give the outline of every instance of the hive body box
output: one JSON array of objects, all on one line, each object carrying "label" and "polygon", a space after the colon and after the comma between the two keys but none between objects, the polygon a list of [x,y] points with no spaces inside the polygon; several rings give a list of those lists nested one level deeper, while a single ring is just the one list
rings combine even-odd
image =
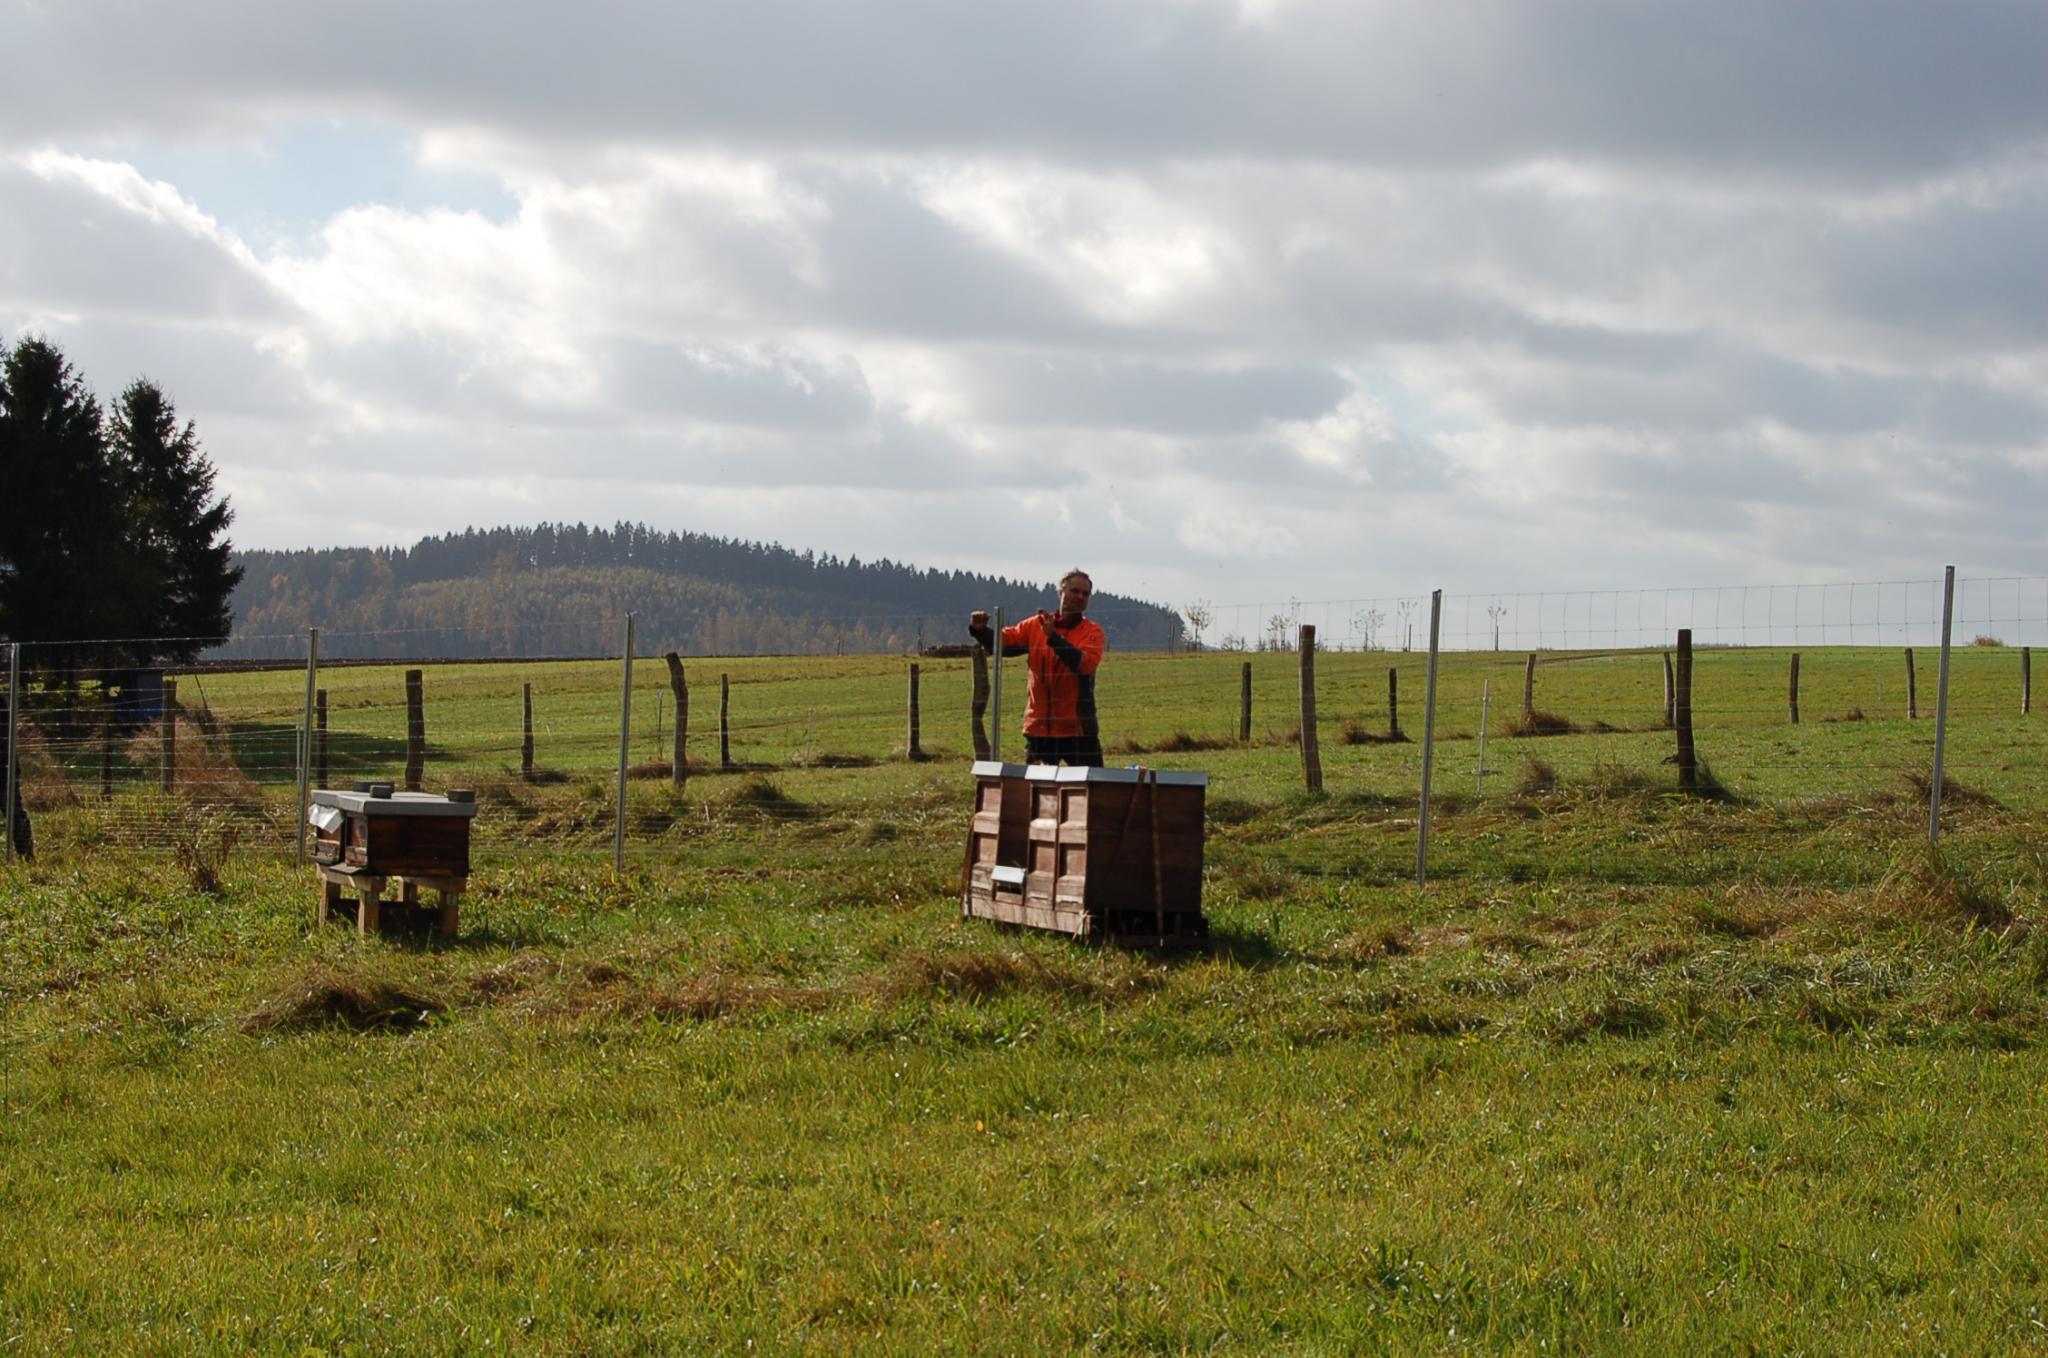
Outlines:
[{"label": "hive body box", "polygon": [[1021,867],[1025,857],[1026,834],[1029,818],[1029,800],[1024,777],[1027,766],[991,761],[977,761],[971,768],[976,781],[974,814],[971,821],[966,892],[962,913],[968,899],[991,896],[991,874],[998,866]]},{"label": "hive body box", "polygon": [[389,784],[377,784],[354,791],[313,790],[308,818],[315,832],[313,861],[344,871],[393,876],[464,877],[470,872],[470,823],[477,810],[473,794],[458,791],[449,795],[393,791]]},{"label": "hive body box", "polygon": [[1207,939],[1207,925],[1200,906],[1207,776],[1203,773],[1031,766],[1020,780],[994,773],[982,779],[977,801],[977,842],[985,804],[1009,808],[1011,794],[990,795],[988,782],[1020,783],[1024,792],[1023,853],[1014,860],[1001,852],[1005,839],[996,835],[997,863],[970,874],[964,914],[1085,937],[1160,944],[1191,943]]}]

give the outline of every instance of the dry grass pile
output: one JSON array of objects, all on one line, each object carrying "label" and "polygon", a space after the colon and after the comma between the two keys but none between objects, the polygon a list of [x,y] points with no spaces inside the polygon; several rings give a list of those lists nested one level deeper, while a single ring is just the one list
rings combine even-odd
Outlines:
[{"label": "dry grass pile", "polygon": [[748,811],[768,818],[782,820],[799,820],[815,818],[819,811],[791,794],[768,774],[754,773],[743,777],[723,790],[719,800],[729,808]]},{"label": "dry grass pile", "polygon": [[1543,760],[1531,758],[1525,760],[1516,784],[1516,794],[1522,796],[1532,796],[1553,792],[1559,787],[1560,781],[1558,772],[1554,766]]},{"label": "dry grass pile", "polygon": [[1377,925],[1363,927],[1338,940],[1332,948],[1332,954],[1338,960],[1353,963],[1363,963],[1409,955],[1415,950],[1416,941],[1411,930],[1401,925]]},{"label": "dry grass pile", "polygon": [[[266,800],[261,787],[239,766],[226,737],[209,734],[201,724],[180,713],[175,723],[175,789],[199,804],[225,807],[255,818],[263,812]],[[161,767],[161,735],[156,727],[146,727],[130,741],[125,755],[134,767],[153,770]],[[288,766],[293,757],[288,752],[283,757]]]},{"label": "dry grass pile", "polygon": [[[1997,800],[1981,790],[1961,783],[1945,774],[1941,783],[1941,799],[1944,807],[1975,807],[1996,809],[2000,805]],[[1916,770],[1902,775],[1914,799],[1924,805],[1930,800],[1933,784],[1931,774]]]},{"label": "dry grass pile", "polygon": [[1233,738],[1198,736],[1183,729],[1177,729],[1147,743],[1128,733],[1111,740],[1104,748],[1108,754],[1182,753],[1207,751],[1234,747],[1239,743]]},{"label": "dry grass pile", "polygon": [[1344,721],[1340,729],[1340,743],[1347,745],[1370,745],[1400,743],[1409,743],[1409,737],[1404,733],[1393,731],[1380,732],[1370,729],[1359,719],[1349,718]]},{"label": "dry grass pile", "polygon": [[357,970],[334,967],[316,967],[271,997],[243,1020],[242,1029],[249,1034],[302,1031],[336,1026],[356,1031],[391,1031],[417,1028],[445,1009],[441,999],[406,983]]},{"label": "dry grass pile", "polygon": [[1105,1001],[1129,996],[1155,987],[1160,979],[1154,969],[1130,959],[1106,977],[1097,978],[1066,966],[1047,962],[1027,952],[939,951],[919,950],[898,959],[873,983],[877,993],[886,1000],[941,997],[985,1000],[1016,993],[1037,993],[1086,1001]]},{"label": "dry grass pile", "polygon": [[1871,904],[1884,913],[1910,918],[1951,922],[1994,931],[2003,931],[2016,924],[2016,914],[2000,892],[1959,862],[1935,848],[1923,847],[1902,855],[1869,894]]},{"label": "dry grass pile", "polygon": [[1508,723],[1507,734],[1516,737],[1542,737],[1577,733],[1581,728],[1560,714],[1542,709],[1528,709],[1519,713]]}]

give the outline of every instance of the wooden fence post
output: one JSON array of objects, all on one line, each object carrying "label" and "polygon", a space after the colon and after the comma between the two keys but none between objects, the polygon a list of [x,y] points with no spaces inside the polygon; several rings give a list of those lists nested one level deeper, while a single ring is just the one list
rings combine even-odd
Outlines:
[{"label": "wooden fence post", "polygon": [[1525,667],[1522,707],[1522,718],[1524,726],[1533,731],[1535,722],[1534,685],[1537,656],[1533,652],[1527,656]]},{"label": "wooden fence post", "polygon": [[1667,651],[1662,653],[1664,681],[1664,697],[1663,724],[1666,729],[1671,729],[1675,724],[1675,681],[1672,653]]},{"label": "wooden fence post", "polygon": [[730,689],[729,674],[721,673],[721,688],[719,714],[720,734],[720,766],[722,770],[730,770],[734,767],[731,755],[729,714],[730,702]]},{"label": "wooden fence post", "polygon": [[535,747],[531,682],[524,682],[522,686],[522,719],[521,776],[523,781],[532,782],[535,772]]},{"label": "wooden fence post", "polygon": [[2021,654],[2021,715],[2029,715],[2031,710],[2031,647],[2021,647]]},{"label": "wooden fence post", "polygon": [[687,763],[686,745],[689,717],[688,691],[684,667],[678,652],[671,650],[664,655],[675,713],[672,747],[672,786],[679,789],[686,787]]},{"label": "wooden fence post", "polygon": [[174,788],[176,776],[176,738],[177,682],[175,678],[167,677],[163,680],[160,725],[160,789],[167,792]]},{"label": "wooden fence post", "polygon": [[987,760],[991,753],[986,724],[986,715],[990,697],[990,685],[987,655],[977,643],[972,653],[971,721],[973,746],[977,760]]},{"label": "wooden fence post", "polygon": [[1301,745],[1305,782],[1309,791],[1319,793],[1324,789],[1318,747],[1314,679],[1315,625],[1302,623],[1299,627]]},{"label": "wooden fence post", "polygon": [[314,781],[316,786],[324,788],[331,786],[329,780],[328,696],[326,689],[318,689],[315,696]]},{"label": "wooden fence post", "polygon": [[404,674],[407,710],[407,753],[404,780],[405,790],[420,791],[423,779],[426,739],[424,713],[423,670],[410,668]]},{"label": "wooden fence post", "polygon": [[1388,670],[1389,738],[1396,740],[1403,739],[1398,712],[1398,668],[1390,666]]},{"label": "wooden fence post", "polygon": [[1682,791],[1695,792],[1698,787],[1697,764],[1692,717],[1692,684],[1693,672],[1692,633],[1690,628],[1678,630],[1677,638],[1675,672],[1674,723],[1676,731],[1679,784]]},{"label": "wooden fence post", "polygon": [[1790,655],[1789,678],[1789,704],[1790,724],[1796,725],[1800,723],[1800,654],[1795,652]]},{"label": "wooden fence post", "polygon": [[1907,647],[1904,652],[1907,675],[1907,714],[1909,719],[1917,719],[1917,684],[1913,648]]},{"label": "wooden fence post", "polygon": [[909,666],[908,687],[908,758],[916,760],[923,758],[920,740],[920,665],[913,661]]},{"label": "wooden fence post", "polygon": [[1240,694],[1239,740],[1243,743],[1250,743],[1252,727],[1252,663],[1247,660],[1242,663]]}]

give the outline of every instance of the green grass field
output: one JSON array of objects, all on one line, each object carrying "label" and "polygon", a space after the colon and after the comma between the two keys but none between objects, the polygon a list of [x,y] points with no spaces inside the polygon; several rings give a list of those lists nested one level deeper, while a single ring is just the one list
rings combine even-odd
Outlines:
[{"label": "green grass field", "polygon": [[[1702,652],[1696,688],[1700,749],[1728,798],[1676,795],[1657,655],[1543,656],[1535,701],[1580,731],[1515,739],[1522,657],[1451,655],[1442,669],[1430,886],[1413,886],[1423,658],[1397,654],[1318,656],[1324,796],[1301,790],[1294,656],[1254,656],[1254,741],[1235,743],[1239,657],[1113,657],[1102,686],[1113,759],[1211,771],[1205,953],[1120,953],[960,920],[955,899],[968,796],[965,664],[925,665],[924,763],[906,759],[902,660],[693,661],[691,754],[715,766],[717,673],[731,674],[737,772],[631,781],[628,870],[610,870],[618,666],[428,669],[429,786],[478,786],[477,875],[458,940],[369,940],[313,925],[314,886],[287,858],[292,745],[303,675],[205,675],[206,720],[179,734],[195,775],[184,792],[155,793],[150,735],[121,746],[113,800],[98,800],[96,748],[30,742],[41,858],[0,876],[0,1352],[443,1353],[912,1352],[2012,1352],[2048,1347],[2048,1161],[2039,1142],[2048,1088],[2048,842],[2041,716],[2020,717],[2017,653],[1989,647],[1955,655],[1942,852],[1925,846],[1934,665],[1923,652],[1918,721],[1908,721],[1897,652],[1806,651],[1801,725],[1786,721],[1786,652]],[[404,735],[398,670],[328,672],[335,780],[397,772]],[[660,664],[637,666],[632,758],[654,759]],[[519,685],[534,684],[539,763],[560,781],[518,779]],[[1387,666],[1399,666],[1406,743],[1345,743],[1385,732]],[[194,824],[237,832],[214,890],[197,887],[210,855]],[[1476,774],[1482,685],[1491,693],[1484,787]]]}]

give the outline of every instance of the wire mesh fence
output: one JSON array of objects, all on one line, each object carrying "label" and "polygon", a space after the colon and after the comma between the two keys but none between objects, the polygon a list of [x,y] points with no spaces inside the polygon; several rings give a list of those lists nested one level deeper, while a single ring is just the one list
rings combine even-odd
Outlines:
[{"label": "wire mesh fence", "polygon": [[[1138,652],[1113,647],[1097,685],[1108,762],[1208,770],[1212,813],[1224,824],[1256,807],[1268,822],[1258,860],[1304,879],[1401,880],[1413,873],[1426,731],[1440,826],[1430,857],[1452,875],[1486,838],[1588,788],[1618,798],[1599,844],[1547,842],[1489,863],[1509,875],[1554,875],[1597,853],[1607,879],[1659,880],[1712,867],[1660,854],[1661,820],[1618,796],[1676,786],[1672,641],[1681,626],[1692,629],[1691,727],[1712,788],[1743,805],[1772,809],[1790,832],[1824,837],[1829,822],[1879,818],[1904,842],[1926,834],[1940,667],[1940,585],[1917,584],[1452,596],[1443,601],[1433,712],[1429,693],[1429,600],[1356,600],[1274,608],[1244,651],[1226,615],[1268,607],[1207,608],[1183,650]],[[629,855],[684,862],[753,836],[775,858],[803,853],[804,825],[866,823],[966,812],[965,766],[988,738],[1013,760],[1027,683],[1023,660],[1002,661],[1001,710],[976,710],[977,659],[965,653],[962,636],[930,640],[924,653],[678,657],[681,689],[659,655],[639,654],[624,702],[621,624],[607,654],[576,628],[532,639],[532,657],[430,662],[383,633],[338,637],[306,634],[242,639],[241,658],[158,668],[112,661],[108,643],[20,644],[15,739],[19,786],[42,852],[296,852],[301,840],[300,783],[337,788],[368,780],[479,793],[478,865],[542,854],[608,854],[621,827]],[[2048,628],[2048,579],[1958,581],[1944,728],[1954,815],[2036,797],[2045,746],[2031,708],[2031,648]],[[1315,720],[1307,729],[1326,795],[1304,798],[1303,659],[1312,661]],[[1304,658],[1298,628],[1321,612],[1334,620]]]}]

